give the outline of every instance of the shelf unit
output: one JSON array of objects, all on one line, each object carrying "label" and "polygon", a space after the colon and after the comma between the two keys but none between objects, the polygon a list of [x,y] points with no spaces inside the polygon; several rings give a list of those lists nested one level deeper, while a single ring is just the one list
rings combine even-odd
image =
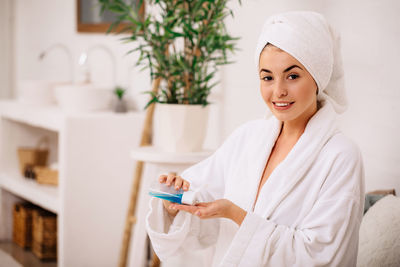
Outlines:
[{"label": "shelf unit", "polygon": [[[129,156],[130,150],[138,145],[145,114],[132,112],[121,114],[110,112],[76,113],[72,114],[64,113],[57,106],[42,107],[26,106],[14,101],[0,101],[0,240],[11,240],[12,226],[12,206],[17,201],[26,200],[57,214],[58,226],[58,266],[116,266],[118,262],[119,252],[126,212],[128,204],[134,166]],[[23,178],[19,171],[17,149],[24,146],[36,146],[39,139],[47,135],[49,152],[49,163],[57,162],[59,167],[59,186],[54,186],[37,184],[34,180]]]}]

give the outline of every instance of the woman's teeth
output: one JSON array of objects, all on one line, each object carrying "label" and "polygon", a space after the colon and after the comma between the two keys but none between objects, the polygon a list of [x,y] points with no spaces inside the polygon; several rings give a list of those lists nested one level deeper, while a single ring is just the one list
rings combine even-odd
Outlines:
[{"label": "woman's teeth", "polygon": [[289,105],[291,103],[275,103],[276,106],[280,107],[284,107]]}]

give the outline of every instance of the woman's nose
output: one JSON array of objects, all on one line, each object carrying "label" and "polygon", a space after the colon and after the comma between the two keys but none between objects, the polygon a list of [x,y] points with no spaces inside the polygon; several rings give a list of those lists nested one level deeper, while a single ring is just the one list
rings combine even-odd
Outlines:
[{"label": "woman's nose", "polygon": [[288,95],[288,92],[284,83],[280,81],[276,82],[275,85],[274,92],[275,96],[279,98],[284,97]]}]

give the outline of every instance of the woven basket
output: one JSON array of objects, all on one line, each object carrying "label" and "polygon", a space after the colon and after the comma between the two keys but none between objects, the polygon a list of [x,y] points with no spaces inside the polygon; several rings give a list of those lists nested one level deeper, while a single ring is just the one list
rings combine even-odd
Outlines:
[{"label": "woven basket", "polygon": [[25,174],[26,169],[29,167],[33,168],[35,166],[44,166],[46,165],[49,152],[47,148],[44,147],[48,147],[48,142],[49,142],[47,137],[42,137],[38,142],[36,146],[37,147],[24,147],[18,148],[18,155],[21,174],[24,176]]},{"label": "woven basket", "polygon": [[53,213],[41,209],[39,210],[33,210],[33,225],[32,229],[33,233],[32,248],[33,253],[41,260],[51,260],[57,258],[57,215]]},{"label": "woven basket", "polygon": [[32,215],[35,208],[34,204],[26,203],[15,203],[13,211],[13,241],[21,247],[24,248],[30,248],[32,244]]},{"label": "woven basket", "polygon": [[35,178],[37,182],[41,184],[58,185],[58,171],[47,167],[36,166],[33,170],[35,174]]}]

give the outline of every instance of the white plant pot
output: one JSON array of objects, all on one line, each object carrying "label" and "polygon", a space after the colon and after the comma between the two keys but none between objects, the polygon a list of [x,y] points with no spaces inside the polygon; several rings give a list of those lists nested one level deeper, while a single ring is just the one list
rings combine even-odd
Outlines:
[{"label": "white plant pot", "polygon": [[156,103],[153,120],[153,145],[167,152],[192,152],[201,151],[205,137],[207,128],[209,108],[199,105],[167,104]]}]

